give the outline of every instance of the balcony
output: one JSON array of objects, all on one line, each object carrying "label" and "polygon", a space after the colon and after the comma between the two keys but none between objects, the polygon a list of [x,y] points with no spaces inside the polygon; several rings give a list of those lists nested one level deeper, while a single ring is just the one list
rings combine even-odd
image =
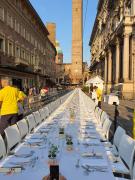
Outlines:
[{"label": "balcony", "polygon": [[19,58],[15,58],[15,65],[17,66],[21,66],[25,67],[29,66],[29,64],[26,60]]}]

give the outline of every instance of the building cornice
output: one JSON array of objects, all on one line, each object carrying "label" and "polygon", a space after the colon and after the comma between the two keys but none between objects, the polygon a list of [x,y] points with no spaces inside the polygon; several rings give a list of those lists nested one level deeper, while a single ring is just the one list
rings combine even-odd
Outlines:
[{"label": "building cornice", "polygon": [[23,0],[25,1],[28,8],[34,13],[35,17],[38,21],[41,27],[46,34],[47,35],[49,35],[49,33],[46,27],[40,17],[37,12],[32,5],[29,0]]}]

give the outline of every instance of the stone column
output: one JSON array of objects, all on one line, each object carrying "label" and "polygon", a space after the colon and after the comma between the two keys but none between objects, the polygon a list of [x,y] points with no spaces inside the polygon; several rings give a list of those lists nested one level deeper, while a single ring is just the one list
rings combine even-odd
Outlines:
[{"label": "stone column", "polygon": [[135,15],[135,0],[131,0],[131,15]]},{"label": "stone column", "polygon": [[106,85],[107,82],[107,55],[105,56],[104,65],[104,81]]},{"label": "stone column", "polygon": [[119,74],[120,62],[120,43],[118,38],[117,37],[116,44],[116,83],[120,82],[119,81],[119,77],[120,73]]},{"label": "stone column", "polygon": [[135,99],[135,55],[134,53],[133,60],[133,96]]},{"label": "stone column", "polygon": [[112,79],[112,53],[110,48],[109,50],[108,54],[109,52],[108,57],[108,83],[110,83],[111,85]]},{"label": "stone column", "polygon": [[123,53],[123,78],[124,82],[129,80],[129,34],[124,34],[124,38]]}]

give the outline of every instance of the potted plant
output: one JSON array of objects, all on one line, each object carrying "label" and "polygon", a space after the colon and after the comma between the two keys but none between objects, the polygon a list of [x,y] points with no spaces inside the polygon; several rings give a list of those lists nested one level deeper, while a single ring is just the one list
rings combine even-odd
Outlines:
[{"label": "potted plant", "polygon": [[48,156],[49,160],[48,164],[51,165],[57,164],[56,158],[59,151],[58,148],[58,146],[57,146],[53,144],[52,144],[49,150]]},{"label": "potted plant", "polygon": [[72,151],[73,149],[73,144],[72,137],[70,135],[66,135],[66,143],[67,149],[68,151]]}]

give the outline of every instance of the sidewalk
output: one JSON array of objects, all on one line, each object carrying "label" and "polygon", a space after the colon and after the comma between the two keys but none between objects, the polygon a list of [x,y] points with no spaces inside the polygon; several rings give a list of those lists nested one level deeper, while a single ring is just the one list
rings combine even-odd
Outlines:
[{"label": "sidewalk", "polygon": [[[126,130],[127,134],[130,134],[128,135],[132,136],[132,125],[133,113],[135,106],[135,101],[123,100],[121,100],[120,103],[119,107],[118,105],[119,114],[118,121],[119,125],[120,125]],[[106,103],[102,102],[102,109],[107,112],[113,122],[114,119],[114,115],[115,107],[113,105],[109,105]]]}]

